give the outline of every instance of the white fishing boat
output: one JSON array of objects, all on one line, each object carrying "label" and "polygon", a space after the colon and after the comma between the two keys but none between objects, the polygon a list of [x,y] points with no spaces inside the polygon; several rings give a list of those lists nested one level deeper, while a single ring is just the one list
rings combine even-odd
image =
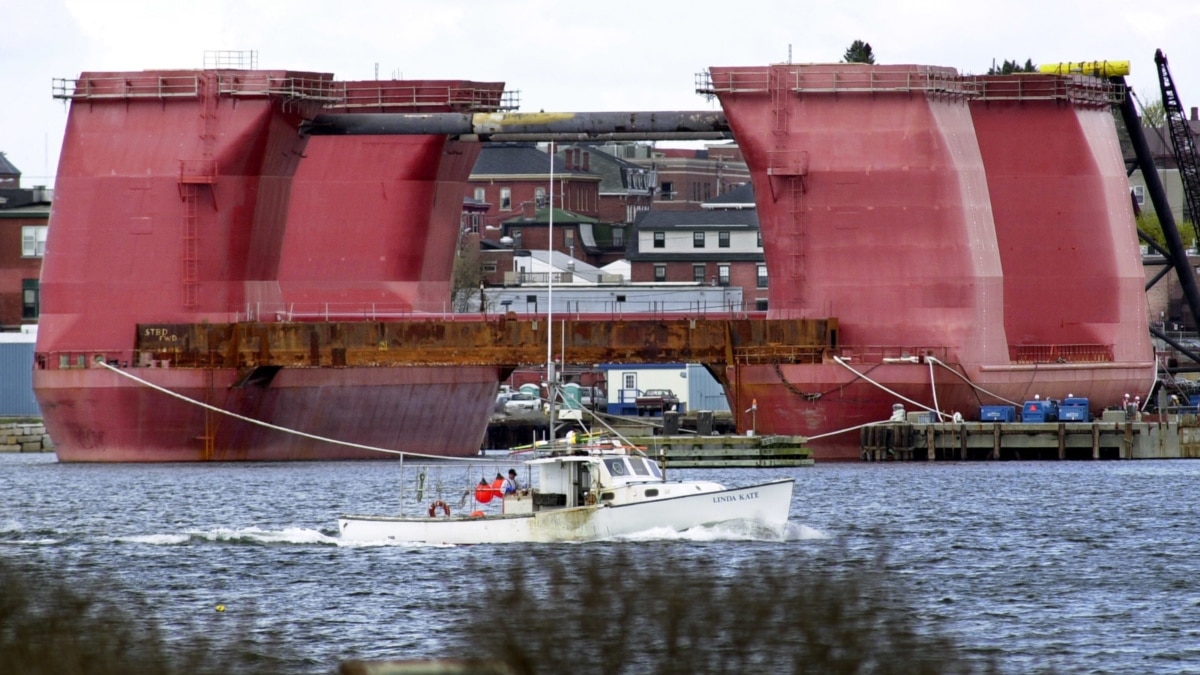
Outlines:
[{"label": "white fishing boat", "polygon": [[338,520],[340,538],[349,542],[415,542],[437,544],[480,544],[487,543],[589,541],[619,537],[661,528],[682,532],[691,528],[740,521],[782,536],[789,515],[794,479],[789,478],[745,487],[729,488],[712,481],[667,481],[655,461],[616,441],[584,446],[564,445],[525,462],[536,475],[535,487],[502,495],[502,510],[497,513],[473,512],[453,515],[445,502],[434,502],[424,516],[342,515]]}]

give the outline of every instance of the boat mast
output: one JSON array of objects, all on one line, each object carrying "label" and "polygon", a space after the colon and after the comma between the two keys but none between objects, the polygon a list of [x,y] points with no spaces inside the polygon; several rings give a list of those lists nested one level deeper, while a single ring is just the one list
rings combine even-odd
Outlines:
[{"label": "boat mast", "polygon": [[554,141],[549,141],[549,150],[550,167],[549,174],[548,213],[548,242],[547,246],[548,258],[547,317],[547,361],[546,370],[549,410],[548,424],[549,434],[548,443],[553,444],[555,436],[555,423],[556,377],[552,344],[552,309],[553,297],[552,293],[553,269],[553,229],[554,207],[554,168],[555,158]]}]

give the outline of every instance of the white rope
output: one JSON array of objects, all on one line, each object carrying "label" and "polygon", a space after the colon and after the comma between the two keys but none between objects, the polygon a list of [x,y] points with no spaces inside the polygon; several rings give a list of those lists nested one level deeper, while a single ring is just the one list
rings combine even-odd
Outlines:
[{"label": "white rope", "polygon": [[364,445],[311,434],[271,424],[222,409],[190,398],[138,377],[124,370],[113,366],[105,362],[97,362],[102,366],[113,372],[150,388],[199,407],[256,425],[294,435],[337,445],[401,456],[419,457],[431,459],[476,462],[480,461],[478,457],[451,457],[396,450]]},{"label": "white rope", "polygon": [[989,391],[977,385],[964,375],[950,366],[930,354],[925,357],[930,363],[936,363],[958,377],[974,389],[1000,401],[1019,407],[1023,404],[1006,399],[999,395]]},{"label": "white rope", "polygon": [[940,411],[940,407],[938,403],[936,387],[936,381],[934,376],[933,365],[932,361],[927,361],[929,370],[929,374],[931,385],[933,405],[934,410],[938,416],[939,423],[945,415]]},{"label": "white rope", "polygon": [[937,411],[924,404],[908,398],[892,390],[870,378],[866,375],[857,371],[849,365],[840,357],[834,355],[833,360],[861,378],[874,385],[880,389],[902,400],[925,410],[936,413]]},{"label": "white rope", "polygon": [[842,429],[813,436],[806,437],[806,440],[810,441],[820,439],[826,437],[844,433],[857,430],[862,428],[886,424],[890,423],[892,420],[887,420],[865,423]]}]

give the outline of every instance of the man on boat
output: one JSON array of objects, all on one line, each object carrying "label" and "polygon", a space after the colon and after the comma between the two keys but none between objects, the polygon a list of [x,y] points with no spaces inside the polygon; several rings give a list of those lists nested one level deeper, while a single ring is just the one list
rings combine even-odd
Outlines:
[{"label": "man on boat", "polygon": [[508,477],[504,484],[504,494],[510,494],[515,493],[523,489],[519,482],[517,473],[515,469],[510,469],[508,472]]}]

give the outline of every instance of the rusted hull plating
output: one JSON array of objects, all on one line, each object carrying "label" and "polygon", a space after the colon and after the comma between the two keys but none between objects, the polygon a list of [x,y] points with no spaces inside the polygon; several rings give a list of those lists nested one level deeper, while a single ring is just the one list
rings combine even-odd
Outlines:
[{"label": "rusted hull plating", "polygon": [[377,459],[389,457],[373,448],[449,456],[476,455],[491,411],[498,374],[496,368],[403,368],[281,369],[267,386],[241,382],[243,374],[234,369],[181,369],[169,367],[132,369],[135,375],[178,394],[242,416],[306,434],[368,446],[352,447],[276,430],[205,409],[100,368],[34,372],[48,433],[54,441],[60,462],[168,462]]},{"label": "rusted hull plating", "polygon": [[[1065,78],[1047,79],[1050,91],[1026,90],[1018,78],[997,78],[986,87],[947,68],[922,66],[786,65],[757,68],[711,68],[712,83],[751,169],[771,282],[771,317],[838,317],[843,355],[862,377],[837,364],[735,367],[729,374],[731,396],[740,412],[740,427],[770,433],[818,436],[889,418],[894,402],[919,411],[918,404],[973,417],[981,404],[1019,403],[1034,396],[1089,396],[1095,409],[1118,403],[1126,393],[1144,395],[1155,378],[1134,226],[1112,121],[1101,85],[1085,84],[1083,92],[1071,90]],[[834,434],[811,442],[817,461],[858,457],[858,433]],[[924,355],[933,354],[972,382],[927,364]]]}]

